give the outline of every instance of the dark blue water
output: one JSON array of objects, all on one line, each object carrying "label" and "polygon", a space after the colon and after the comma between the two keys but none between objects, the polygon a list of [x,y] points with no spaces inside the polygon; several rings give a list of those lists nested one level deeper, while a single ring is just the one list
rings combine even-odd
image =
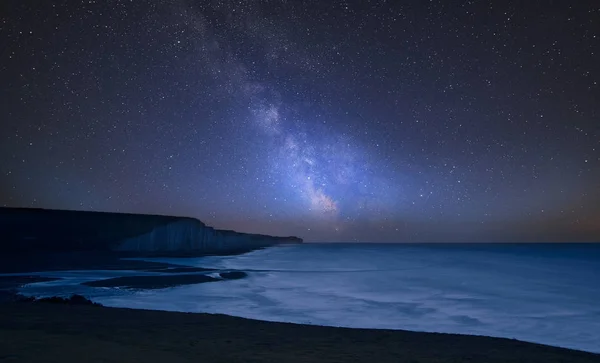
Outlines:
[{"label": "dark blue water", "polygon": [[244,270],[250,273],[248,279],[178,287],[154,291],[129,291],[120,289],[92,288],[77,285],[82,281],[132,273],[116,271],[78,271],[49,274],[68,278],[62,281],[27,286],[23,292],[35,294],[83,293],[106,305],[168,310],[221,313],[265,320],[352,327],[382,328],[474,334],[505,337],[596,352],[600,352],[600,245],[392,245],[370,244],[307,244],[272,248],[238,256],[196,258],[192,259],[155,259],[161,261],[196,266]]}]

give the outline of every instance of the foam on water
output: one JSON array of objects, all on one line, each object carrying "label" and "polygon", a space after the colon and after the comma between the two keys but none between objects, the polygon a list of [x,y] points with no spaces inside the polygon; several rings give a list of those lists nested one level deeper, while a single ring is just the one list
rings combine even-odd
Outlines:
[{"label": "foam on water", "polygon": [[121,289],[103,289],[80,286],[81,282],[133,273],[120,271],[98,271],[58,272],[46,275],[66,277],[66,280],[33,284],[26,287],[23,292],[34,294],[81,293],[105,305],[179,311],[221,313],[264,320],[351,327],[400,329],[499,336],[596,352],[600,352],[600,257],[598,246],[477,246],[307,245],[272,248],[237,256],[178,259],[151,259],[155,261],[220,269],[238,269],[250,273],[246,279],[185,286],[152,291],[129,291]]}]

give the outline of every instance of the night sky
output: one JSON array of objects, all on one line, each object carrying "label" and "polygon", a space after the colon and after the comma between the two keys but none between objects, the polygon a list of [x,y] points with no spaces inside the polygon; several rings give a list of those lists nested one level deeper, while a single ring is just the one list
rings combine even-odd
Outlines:
[{"label": "night sky", "polygon": [[218,228],[302,237],[307,241],[421,242],[425,241],[600,241],[600,2],[596,1],[262,1],[121,0],[59,1],[3,0],[0,6],[0,205],[191,216]]}]

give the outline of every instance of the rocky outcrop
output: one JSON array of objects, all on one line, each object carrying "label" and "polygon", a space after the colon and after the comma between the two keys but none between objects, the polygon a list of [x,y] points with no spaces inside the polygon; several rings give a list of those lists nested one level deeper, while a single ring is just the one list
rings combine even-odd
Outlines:
[{"label": "rocky outcrop", "polygon": [[242,252],[285,243],[302,243],[301,239],[294,237],[278,237],[215,229],[194,218],[151,215],[37,209],[0,208],[0,246],[4,252],[30,252],[35,251],[44,252],[107,251],[133,255],[194,255],[231,253]]},{"label": "rocky outcrop", "polygon": [[234,271],[230,272],[222,272],[217,275],[195,274],[179,274],[157,275],[150,276],[146,275],[142,276],[125,276],[93,281],[83,282],[82,285],[94,287],[116,287],[128,289],[162,289],[171,287],[221,281],[226,280],[232,280],[244,278],[248,275],[242,271]]}]

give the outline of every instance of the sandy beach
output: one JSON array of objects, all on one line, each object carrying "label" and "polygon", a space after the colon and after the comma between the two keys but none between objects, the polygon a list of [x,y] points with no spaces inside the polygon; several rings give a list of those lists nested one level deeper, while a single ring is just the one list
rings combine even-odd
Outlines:
[{"label": "sandy beach", "polygon": [[0,362],[251,362],[502,362],[572,362],[600,362],[600,355],[506,339],[462,335],[383,330],[334,328],[258,321],[221,315],[140,310],[91,306],[20,302],[0,304]]}]

